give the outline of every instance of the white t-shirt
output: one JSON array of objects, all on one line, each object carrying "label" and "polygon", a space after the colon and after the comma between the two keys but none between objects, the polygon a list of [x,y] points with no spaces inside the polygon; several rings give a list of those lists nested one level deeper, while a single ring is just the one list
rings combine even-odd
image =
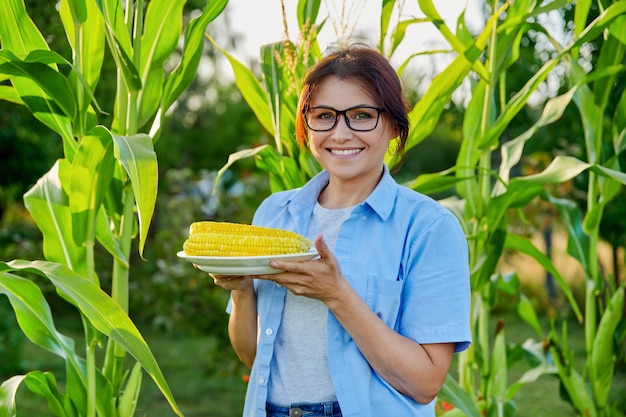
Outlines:
[{"label": "white t-shirt", "polygon": [[[271,364],[268,401],[277,405],[288,406],[293,403],[302,402],[317,402],[336,401],[335,391],[333,387],[327,360],[327,326],[328,308],[321,301],[302,296],[297,296],[287,290],[281,323],[275,341],[274,354]],[[353,207],[337,209],[327,209],[316,203],[306,236],[312,239],[322,234],[330,250],[334,251],[341,224],[349,217]]]}]

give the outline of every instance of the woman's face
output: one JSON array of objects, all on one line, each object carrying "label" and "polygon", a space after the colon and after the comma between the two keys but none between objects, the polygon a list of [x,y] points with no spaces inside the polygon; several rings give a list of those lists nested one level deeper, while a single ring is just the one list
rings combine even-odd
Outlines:
[{"label": "woman's face", "polygon": [[[380,177],[385,154],[391,141],[396,135],[384,112],[379,117],[378,123],[374,129],[369,131],[356,131],[349,128],[344,115],[337,115],[337,123],[330,131],[314,131],[309,128],[309,145],[312,153],[322,166],[333,177],[347,181],[358,181],[371,179],[377,183]],[[310,105],[311,111],[307,114],[310,126],[314,119],[323,124],[330,116],[332,120],[333,111],[328,112],[323,108],[328,108],[340,111],[357,107],[378,107],[378,105],[363,88],[360,84],[350,80],[343,80],[333,76],[328,76],[320,82],[311,98]],[[349,116],[352,126],[358,129],[364,127],[369,128],[376,111],[372,113],[370,109],[362,113],[349,111]]]}]

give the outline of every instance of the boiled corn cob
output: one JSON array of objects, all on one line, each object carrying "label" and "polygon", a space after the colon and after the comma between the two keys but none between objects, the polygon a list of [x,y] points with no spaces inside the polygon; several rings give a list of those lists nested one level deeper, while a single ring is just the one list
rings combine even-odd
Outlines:
[{"label": "boiled corn cob", "polygon": [[188,239],[183,243],[183,251],[190,256],[217,256],[224,257],[273,255],[299,253],[308,252],[313,244],[310,240],[294,232],[278,229],[237,223],[205,221],[191,223]]}]

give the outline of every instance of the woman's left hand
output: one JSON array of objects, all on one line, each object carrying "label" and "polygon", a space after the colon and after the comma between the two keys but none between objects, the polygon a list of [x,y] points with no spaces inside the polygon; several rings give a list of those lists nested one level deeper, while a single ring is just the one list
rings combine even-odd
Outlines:
[{"label": "woman's left hand", "polygon": [[315,247],[320,256],[312,260],[306,261],[290,261],[274,260],[270,262],[271,267],[285,271],[280,273],[254,276],[254,278],[273,281],[285,287],[294,294],[316,299],[326,302],[340,297],[342,293],[341,288],[350,288],[341,271],[338,261],[325,242],[321,235],[315,239]]}]

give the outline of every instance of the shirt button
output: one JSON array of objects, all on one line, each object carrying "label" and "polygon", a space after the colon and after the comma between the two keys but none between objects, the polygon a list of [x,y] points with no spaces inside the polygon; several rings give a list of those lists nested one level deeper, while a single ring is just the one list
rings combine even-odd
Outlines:
[{"label": "shirt button", "polygon": [[365,215],[363,215],[362,218],[362,220],[367,220],[367,216]]},{"label": "shirt button", "polygon": [[290,411],[289,416],[292,417],[299,417],[303,416],[303,411],[301,408],[297,407],[295,408],[291,408]]},{"label": "shirt button", "polygon": [[265,380],[266,379],[262,376],[258,378],[258,383],[260,384],[264,384]]},{"label": "shirt button", "polygon": [[273,330],[271,328],[267,328],[265,331],[266,335],[268,335],[269,336],[273,334]]}]

